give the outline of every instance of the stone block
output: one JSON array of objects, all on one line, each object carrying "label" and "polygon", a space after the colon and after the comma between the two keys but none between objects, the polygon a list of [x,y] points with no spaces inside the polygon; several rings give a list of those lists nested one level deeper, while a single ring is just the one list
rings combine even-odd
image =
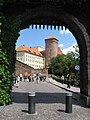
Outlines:
[{"label": "stone block", "polygon": [[86,96],[81,94],[80,97],[80,101],[81,99],[82,104],[90,108],[90,96]]}]

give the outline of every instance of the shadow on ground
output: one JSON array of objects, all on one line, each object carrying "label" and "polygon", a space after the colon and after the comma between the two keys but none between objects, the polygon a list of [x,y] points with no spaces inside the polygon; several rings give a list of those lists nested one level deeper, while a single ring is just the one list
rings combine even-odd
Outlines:
[{"label": "shadow on ground", "polygon": [[[64,103],[64,99],[65,95],[64,93],[45,93],[41,92],[40,94],[40,92],[36,92],[35,97],[35,102],[38,103]],[[24,93],[20,92],[22,93],[18,92],[12,92],[12,102],[19,103],[28,103],[28,96],[29,94],[28,93]]]},{"label": "shadow on ground", "polygon": [[[48,104],[53,103],[60,103],[65,104],[65,93],[52,93],[40,92],[36,92],[35,97],[35,102],[39,104],[40,103],[44,103]],[[28,93],[16,92],[12,92],[12,102],[17,103],[28,103],[28,96],[29,94]],[[79,100],[78,102],[77,99],[74,98],[74,97],[73,95],[72,104],[73,104],[77,105],[82,106]]]}]

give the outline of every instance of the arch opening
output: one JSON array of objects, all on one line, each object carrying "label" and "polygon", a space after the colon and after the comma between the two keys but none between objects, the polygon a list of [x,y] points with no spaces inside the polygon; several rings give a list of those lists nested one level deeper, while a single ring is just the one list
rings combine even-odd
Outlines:
[{"label": "arch opening", "polygon": [[[67,44],[70,43],[68,44],[70,45],[66,45],[68,47],[73,46],[71,47],[78,45],[74,43],[76,43],[76,41],[74,37],[70,31],[63,26],[63,30],[61,26],[60,25],[60,30],[58,30],[58,26],[56,26],[56,30],[54,30],[54,26],[52,26],[52,30],[50,30],[51,28],[51,26],[48,27],[48,31],[47,28],[46,24],[44,30],[43,29],[43,25],[41,25],[41,30],[39,26],[40,25],[37,25],[37,30],[35,25],[33,25],[33,30],[31,25],[28,29],[24,30],[23,30],[19,33],[21,33],[21,39],[19,39],[23,42],[22,43],[18,42],[19,38],[17,41],[18,43],[18,47],[20,47],[20,45],[23,45],[28,48],[32,47],[31,48],[39,46],[39,47],[42,46],[45,50],[45,39],[48,39],[48,37],[53,37],[50,35],[54,35],[52,36],[56,38],[54,39],[58,39],[58,45],[64,44],[65,47],[65,43],[66,44],[64,41],[67,41]],[[79,77],[79,71],[77,71],[75,70],[75,66],[73,67],[74,69],[72,71],[72,86],[79,86],[80,88],[79,84],[80,80],[79,82],[80,75]],[[31,60],[28,62],[27,60],[26,64],[33,67],[36,67],[34,62],[34,60],[32,65]],[[67,71],[66,73],[66,69],[62,74],[64,73],[65,79],[65,85],[66,83],[66,77],[68,73]],[[50,47],[49,45],[50,50],[51,49],[50,52],[50,53],[48,52],[50,55],[49,58],[51,58],[52,54],[51,56],[51,52],[53,53],[54,56],[54,52],[52,52],[52,49]],[[61,70],[58,75],[59,77],[60,79],[61,77]],[[49,72],[49,74],[55,74],[53,75],[57,74],[55,72],[51,73]],[[68,37],[69,38],[64,39],[64,38],[65,34],[67,38]],[[31,54],[27,55],[30,57],[29,59],[31,59],[31,58],[30,55]],[[19,60],[22,58],[18,57],[18,61]],[[76,61],[75,65],[79,64]],[[63,51],[64,55],[65,54],[67,53]],[[54,49],[55,51],[55,47],[53,47]],[[48,67],[50,66],[47,66],[44,68]],[[53,70],[51,72],[55,70],[53,68]],[[41,45],[42,40],[43,42]],[[25,64],[25,61],[21,61],[24,62]],[[68,48],[71,49],[73,48]],[[50,69],[48,70],[50,71]],[[77,77],[76,75],[77,73]],[[77,78],[77,82],[76,80]],[[70,36],[72,37],[69,37]],[[24,42],[25,41],[27,42]],[[51,46],[52,48],[52,45]],[[61,50],[62,52],[62,49]]]},{"label": "arch opening", "polygon": [[[73,15],[66,12],[62,9],[50,8],[44,6],[40,7],[40,6],[33,9],[29,10],[18,16],[16,16],[16,22],[17,20],[20,24],[20,28],[21,30],[25,28],[28,28],[32,23],[32,25],[35,24],[35,25],[39,24],[41,29],[41,26],[42,24],[44,29],[44,25],[50,26],[54,25],[55,30],[57,25],[59,29],[59,26],[64,26],[70,30],[72,32],[76,39],[79,46],[80,52],[80,70],[81,72],[80,77],[81,87],[80,85],[81,94],[85,95],[90,97],[90,88],[89,90],[90,83],[89,85],[90,77],[90,70],[89,66],[90,67],[89,63],[90,59],[89,45],[88,43],[90,39],[85,27],[79,19],[79,18],[74,17]],[[86,104],[90,104],[89,102]],[[90,99],[89,100],[90,102]]]},{"label": "arch opening", "polygon": [[[67,28],[72,32],[76,39],[80,50],[80,72],[81,70],[80,79],[80,90],[81,94],[83,94],[87,96],[89,96],[90,92],[89,94],[88,87],[88,75],[87,73],[88,69],[87,67],[88,61],[87,57],[88,59],[87,44],[87,43],[89,39],[90,38],[85,36],[87,35],[88,37],[88,35],[85,28],[83,24],[79,22],[79,20],[73,16],[61,10],[60,11],[56,13],[57,12],[53,13],[52,11],[54,10],[47,9],[48,13],[43,10],[45,9],[39,8],[41,9],[37,8],[39,9],[33,10],[33,13],[36,13],[31,16],[27,15],[29,16],[24,20],[23,19],[21,23],[22,28],[21,29],[28,27],[32,24],[33,27],[33,24],[38,25],[39,23],[40,27],[39,27],[40,29],[42,24],[43,25],[43,29],[46,24],[48,29],[49,24],[50,25],[52,29],[52,25],[54,25],[55,30],[57,25],[59,30],[60,26],[65,26],[65,28]],[[19,18],[20,19],[25,18],[25,14],[24,13],[23,17]],[[31,10],[30,12],[32,13]]]}]

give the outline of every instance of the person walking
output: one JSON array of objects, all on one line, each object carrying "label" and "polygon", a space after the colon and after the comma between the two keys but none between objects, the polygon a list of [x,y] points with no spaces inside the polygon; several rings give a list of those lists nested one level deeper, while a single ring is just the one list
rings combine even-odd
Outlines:
[{"label": "person walking", "polygon": [[67,88],[70,88],[71,82],[71,75],[69,74],[67,74]]},{"label": "person walking", "polygon": [[39,83],[40,77],[39,79],[39,75],[37,75],[36,78],[36,83]]},{"label": "person walking", "polygon": [[64,75],[62,75],[61,78],[62,84],[64,84]]},{"label": "person walking", "polygon": [[30,75],[28,77],[30,83],[32,80],[32,75]]},{"label": "person walking", "polygon": [[22,81],[22,74],[20,72],[19,78],[20,76],[20,81]]},{"label": "person walking", "polygon": [[19,83],[20,79],[19,75],[17,75],[16,82],[16,87],[18,88],[19,87]]}]

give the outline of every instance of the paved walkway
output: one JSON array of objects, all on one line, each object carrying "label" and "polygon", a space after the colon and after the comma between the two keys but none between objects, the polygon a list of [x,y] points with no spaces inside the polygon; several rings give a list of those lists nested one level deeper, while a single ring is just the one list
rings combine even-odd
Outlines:
[{"label": "paved walkway", "polygon": [[60,83],[56,81],[51,78],[48,78],[48,82],[52,83],[53,84],[66,90],[72,92],[76,93],[80,93],[80,88],[71,86],[70,88],[67,88],[67,85],[65,84]]},{"label": "paved walkway", "polygon": [[[38,84],[34,82],[20,82],[20,86],[17,88],[13,88],[12,93],[12,104],[5,106],[0,112],[0,120],[49,120],[47,119],[52,120],[90,120],[90,108],[85,108],[80,105],[79,101],[78,101],[75,99],[73,99],[72,113],[65,113],[65,93],[67,93],[67,91],[58,87],[47,82],[41,82]],[[36,113],[37,114],[33,115],[28,114],[28,103],[27,105],[28,99],[28,92],[36,92],[36,98],[35,96],[36,102]],[[77,94],[73,93],[73,98],[76,98],[77,96]]]}]

